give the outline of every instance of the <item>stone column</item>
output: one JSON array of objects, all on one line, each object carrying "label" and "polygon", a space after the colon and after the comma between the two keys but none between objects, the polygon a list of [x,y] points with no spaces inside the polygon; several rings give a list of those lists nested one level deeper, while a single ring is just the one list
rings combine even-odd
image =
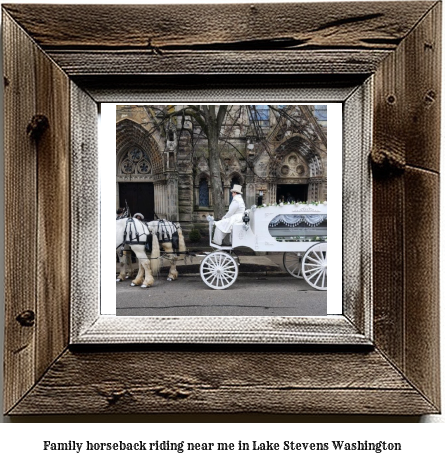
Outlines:
[{"label": "stone column", "polygon": [[194,186],[193,190],[194,194],[194,203],[195,208],[199,208],[199,187],[195,186]]},{"label": "stone column", "polygon": [[230,191],[229,193],[230,186],[225,186],[223,187],[224,197],[224,204],[226,208],[228,208],[230,201],[229,203],[230,197]]},{"label": "stone column", "polygon": [[166,188],[165,184],[162,184],[162,203],[161,210],[163,219],[164,218],[166,217]]},{"label": "stone column", "polygon": [[253,183],[249,183],[251,184],[246,184],[246,208],[249,208],[253,205],[257,203],[257,199],[255,197],[255,187]]},{"label": "stone column", "polygon": [[168,219],[171,221],[179,221],[178,194],[178,181],[176,177],[171,177],[168,181],[166,186],[167,194],[167,207]]},{"label": "stone column", "polygon": [[154,208],[155,212],[158,217],[160,216],[160,201],[161,195],[160,188],[159,184],[154,184]]}]

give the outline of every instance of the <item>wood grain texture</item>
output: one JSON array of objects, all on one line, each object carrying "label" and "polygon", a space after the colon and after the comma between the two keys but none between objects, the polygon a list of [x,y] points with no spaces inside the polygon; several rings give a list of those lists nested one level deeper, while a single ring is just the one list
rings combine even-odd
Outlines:
[{"label": "wood grain texture", "polygon": [[11,412],[16,415],[38,413],[54,414],[61,413],[191,413],[362,413],[408,414],[434,412],[434,408],[414,390],[394,368],[378,352],[360,353],[353,351],[337,351],[333,348],[329,351],[302,353],[260,351],[231,353],[218,351],[171,351],[127,352],[66,353],[61,357],[22,403]]},{"label": "wood grain texture", "polygon": [[389,156],[391,162],[403,170],[405,163],[438,172],[440,157],[438,140],[440,132],[441,38],[441,4],[439,3],[431,9],[430,14],[421,20],[415,29],[400,45],[397,50],[384,60],[376,74],[376,103],[374,156],[377,158],[379,154]]},{"label": "wood grain texture", "polygon": [[404,200],[403,179],[373,179],[373,273],[374,343],[402,370],[404,366],[404,331],[405,317],[403,252],[404,252],[403,204]]},{"label": "wood grain texture", "polygon": [[439,241],[439,176],[435,173],[409,167],[405,174],[405,220],[406,224],[405,241],[405,283],[406,306],[405,329],[405,369],[408,379],[436,405],[440,406],[440,375],[439,345],[432,342],[439,340],[440,321],[439,316],[439,258],[440,254]]},{"label": "wood grain texture", "polygon": [[70,253],[70,207],[69,200],[71,195],[69,178],[70,166],[70,157],[69,78],[40,50],[36,50],[35,62],[36,70],[36,114],[45,115],[48,120],[48,127],[36,141],[37,155],[37,302],[36,376],[40,377],[56,357],[61,353],[68,343],[69,335]]},{"label": "wood grain texture", "polygon": [[368,339],[372,339],[372,193],[371,177],[367,158],[372,146],[372,115],[373,79],[370,78],[354,92],[349,97],[343,104],[343,130],[342,191],[343,207],[342,211],[343,229],[342,245],[343,251],[342,269],[343,283],[343,315],[350,321],[360,334],[366,335]]},{"label": "wood grain texture", "polygon": [[138,74],[161,75],[167,74],[182,75],[186,73],[207,75],[212,74],[233,74],[237,75],[273,73],[286,74],[294,73],[303,74],[369,74],[375,72],[379,64],[391,51],[385,50],[357,50],[339,51],[335,50],[313,51],[300,50],[258,51],[211,51],[204,53],[200,51],[167,51],[157,55],[151,51],[105,51],[101,50],[93,51],[48,51],[49,56],[54,59],[63,70],[73,77],[85,75],[103,75],[130,76]]},{"label": "wood grain texture", "polygon": [[439,185],[438,176],[440,156],[439,142],[440,106],[439,87],[440,57],[440,4],[438,4],[391,56],[386,59],[376,74],[373,157],[387,158],[389,170],[375,169],[374,190],[374,309],[375,343],[407,375],[407,379],[435,405],[440,406],[438,345],[430,341],[438,340],[439,312],[439,262],[438,239],[439,217]]},{"label": "wood grain texture", "polygon": [[439,172],[440,164],[440,146],[439,142],[440,132],[441,102],[441,48],[442,28],[441,22],[442,10],[442,3],[438,3],[407,38],[404,44],[407,58],[406,65],[406,91],[404,96],[406,109],[404,116],[407,130],[406,139],[406,162],[411,165]]},{"label": "wood grain texture", "polygon": [[5,372],[4,407],[5,411],[11,408],[35,384],[35,338],[36,328],[33,317],[23,325],[17,321],[17,317],[27,311],[36,314],[36,242],[37,200],[36,196],[37,182],[36,178],[37,168],[36,145],[27,134],[27,127],[35,111],[35,70],[32,65],[35,54],[35,48],[29,38],[8,16],[3,15],[3,40],[6,45],[3,56],[5,117],[4,136],[5,176],[5,363]]},{"label": "wood grain texture", "polygon": [[[326,100],[333,101],[344,101],[356,87],[363,83],[363,75],[354,74],[330,76],[325,75],[269,74],[261,74],[261,77],[249,74],[229,75],[218,74],[206,75],[200,75],[198,80],[195,75],[182,74],[179,82],[176,75],[151,75],[149,80],[146,75],[104,75],[91,76],[79,75],[73,76],[73,81],[82,89],[98,102],[107,103],[130,101],[136,103],[145,103],[149,101],[187,103],[191,101],[230,102],[250,103],[256,99],[292,102],[296,99],[315,101],[322,90],[326,92]],[[261,98],[257,95],[262,92]]]},{"label": "wood grain texture", "polygon": [[[404,199],[404,180],[397,176],[386,176],[384,172],[376,172],[373,181],[373,264],[374,290],[373,294],[374,310],[374,340],[378,347],[392,359],[397,367],[404,368],[404,325],[405,321],[404,282],[404,217],[403,213]],[[372,157],[390,158],[398,166],[405,166],[405,132],[404,118],[405,106],[404,101],[406,77],[405,73],[406,50],[403,42],[398,49],[382,63],[375,76],[373,138]]]},{"label": "wood grain texture", "polygon": [[107,49],[116,48],[165,50],[172,47],[181,48],[197,47],[202,50],[208,47],[223,49],[232,46],[243,50],[267,48],[275,50],[288,47],[303,48],[345,48],[394,49],[434,4],[434,2],[410,1],[411,2],[324,3],[322,9],[318,3],[256,4],[176,5],[32,5],[7,4],[3,6],[12,16],[37,42],[43,49],[66,48]]},{"label": "wood grain texture", "polygon": [[[92,308],[96,309],[100,301],[100,249],[99,224],[97,220],[99,216],[99,187],[98,128],[98,106],[89,96],[71,82],[70,89],[71,102],[70,115],[71,137],[71,167],[70,178],[71,188],[70,209],[72,217],[71,228],[71,251],[74,258],[70,263],[72,280],[70,287],[70,307],[71,313],[70,342],[74,334],[85,332],[94,322],[97,318],[97,312],[88,312]],[[84,252],[88,243],[88,253]]]},{"label": "wood grain texture", "polygon": [[[123,319],[105,315],[98,317],[98,309],[85,303],[84,307],[74,308],[71,342],[77,344],[130,344],[153,343],[164,344],[168,343],[211,344],[306,344],[323,345],[328,344],[366,346],[371,344],[368,334],[363,335],[347,317],[330,315],[326,317],[253,317],[243,318],[227,316],[223,317],[161,317],[151,318],[127,317]],[[88,327],[86,322],[91,321],[93,317],[97,319]],[[362,309],[356,308],[357,313]]]}]

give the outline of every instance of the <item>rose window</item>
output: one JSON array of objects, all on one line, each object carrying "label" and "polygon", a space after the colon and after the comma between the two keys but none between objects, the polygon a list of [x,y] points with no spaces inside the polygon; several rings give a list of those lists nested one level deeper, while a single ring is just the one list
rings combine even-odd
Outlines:
[{"label": "rose window", "polygon": [[284,165],[285,166],[282,166],[281,170],[281,174],[284,175],[285,175],[289,174],[289,170],[290,171],[288,166]]},{"label": "rose window", "polygon": [[151,170],[151,166],[149,162],[145,160],[142,160],[138,165],[138,172],[144,174],[146,174],[150,172]]},{"label": "rose window", "polygon": [[129,158],[135,163],[139,162],[143,157],[144,156],[143,152],[139,149],[138,148],[134,148],[129,151]]},{"label": "rose window", "polygon": [[122,164],[122,169],[123,173],[127,174],[131,174],[133,171],[133,164],[130,160],[126,159]]},{"label": "rose window", "polygon": [[121,173],[127,175],[135,173],[142,174],[148,174],[152,171],[152,166],[149,159],[147,155],[144,151],[137,147],[132,147],[127,153],[120,165]]}]

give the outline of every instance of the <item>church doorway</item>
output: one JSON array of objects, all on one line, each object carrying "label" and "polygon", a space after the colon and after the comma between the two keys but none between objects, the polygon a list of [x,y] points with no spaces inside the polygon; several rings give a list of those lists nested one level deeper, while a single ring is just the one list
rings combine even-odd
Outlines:
[{"label": "church doorway", "polygon": [[140,213],[144,214],[145,221],[150,221],[154,220],[154,187],[153,183],[145,182],[129,182],[125,183],[119,182],[119,200],[121,208],[125,206],[125,201],[127,201],[131,214]]},{"label": "church doorway", "polygon": [[283,195],[285,200],[286,202],[289,196],[295,201],[306,202],[308,197],[308,184],[277,184],[277,197],[276,201],[278,202]]}]

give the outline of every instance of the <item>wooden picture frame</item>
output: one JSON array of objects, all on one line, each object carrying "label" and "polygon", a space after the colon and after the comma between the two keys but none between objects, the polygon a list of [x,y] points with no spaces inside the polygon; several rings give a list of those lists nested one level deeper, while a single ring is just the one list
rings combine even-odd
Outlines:
[{"label": "wooden picture frame", "polygon": [[[372,3],[213,5],[3,5],[5,124],[5,251],[5,366],[4,411],[8,415],[103,413],[164,413],[423,414],[440,412],[439,353],[439,170],[441,2],[406,2]],[[365,124],[372,132],[370,149],[363,151],[372,166],[372,257],[360,256],[357,260],[372,262],[372,309],[365,313],[359,297],[348,322],[367,342],[339,338],[333,326],[329,338],[316,345],[261,345],[185,344],[128,344],[128,338],[103,346],[100,339],[84,340],[82,327],[91,328],[95,322],[92,312],[74,326],[70,312],[73,295],[87,309],[91,304],[90,288],[96,286],[97,275],[90,280],[71,279],[83,263],[80,232],[89,235],[87,218],[97,218],[97,211],[82,210],[82,201],[94,194],[94,187],[75,166],[97,167],[93,156],[97,142],[95,119],[99,103],[146,96],[162,89],[176,90],[183,96],[197,88],[239,90],[260,86],[270,88],[331,88],[360,87],[372,79],[372,121]],[[75,188],[78,201],[73,209],[71,198]],[[79,166],[72,163],[73,156],[84,160]],[[182,21],[191,16],[197,21]]]}]

